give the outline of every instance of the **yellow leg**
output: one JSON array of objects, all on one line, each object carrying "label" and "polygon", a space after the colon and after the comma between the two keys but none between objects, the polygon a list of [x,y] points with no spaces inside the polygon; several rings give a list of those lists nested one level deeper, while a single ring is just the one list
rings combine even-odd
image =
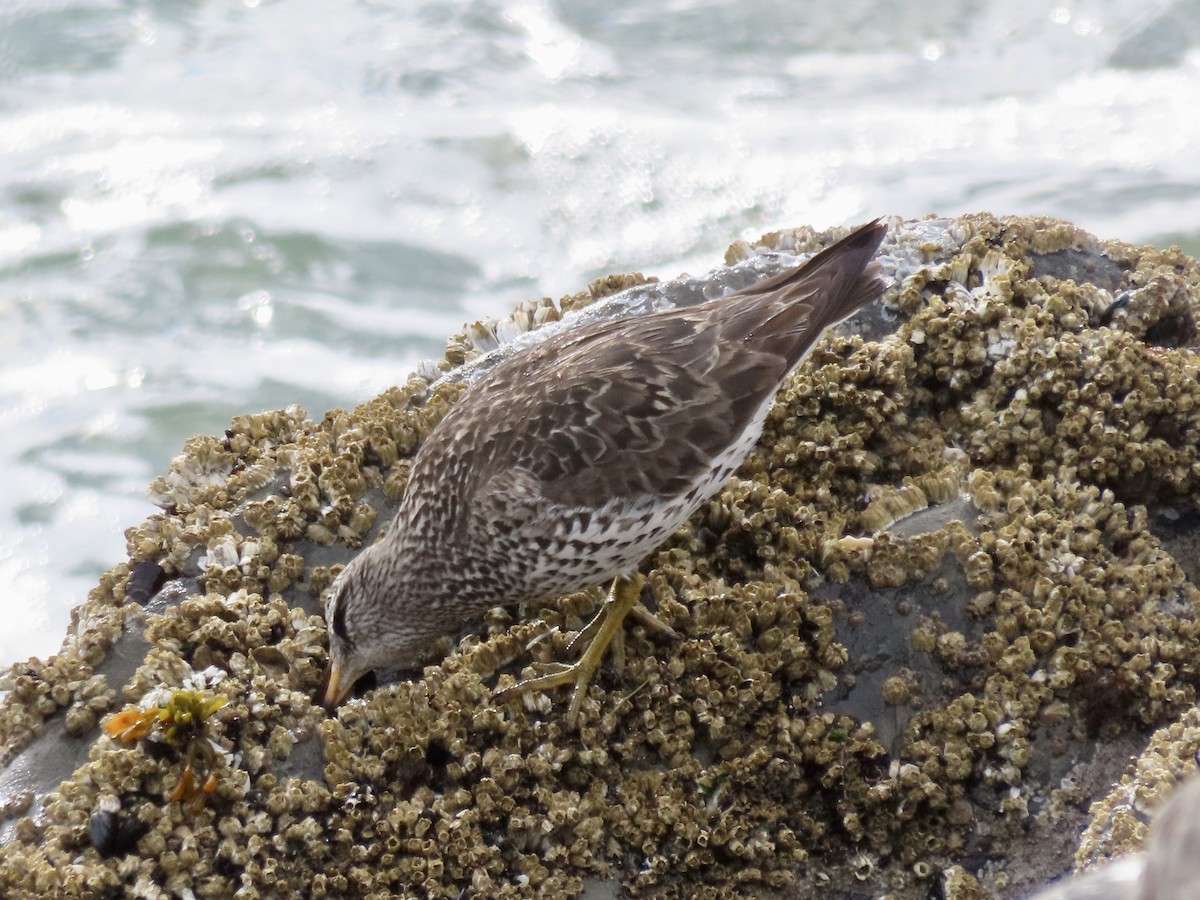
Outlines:
[{"label": "yellow leg", "polygon": [[[567,646],[567,653],[581,652],[590,641],[594,641],[603,624],[611,619],[616,593],[626,587],[634,592],[635,597],[639,596],[644,580],[643,576],[637,575],[630,579],[615,579],[609,593],[599,611],[575,636]],[[677,639],[678,635],[672,628],[653,614],[644,606],[635,602],[627,607],[620,620],[630,619],[663,638]],[[615,669],[624,669],[624,629],[617,626],[610,641]]]},{"label": "yellow leg", "polygon": [[[567,716],[568,726],[574,727],[586,688],[594,676],[608,647],[616,640],[619,645],[623,644],[621,637],[624,620],[637,605],[645,578],[639,574],[629,578],[622,576],[615,579],[609,594],[599,612],[569,645],[569,649],[590,638],[586,649],[576,663],[570,665],[559,663],[551,664],[546,673],[519,683],[496,693],[496,698],[502,700],[533,691],[545,691],[568,683],[575,686]],[[668,627],[646,612],[639,619],[653,619],[660,631],[675,633]]]}]

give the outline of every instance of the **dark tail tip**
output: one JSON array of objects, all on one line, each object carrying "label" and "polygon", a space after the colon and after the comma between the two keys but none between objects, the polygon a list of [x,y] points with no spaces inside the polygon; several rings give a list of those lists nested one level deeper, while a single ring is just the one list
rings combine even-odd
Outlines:
[{"label": "dark tail tip", "polygon": [[[823,261],[831,257],[844,257],[855,261],[860,260],[858,268],[865,268],[870,259],[876,254],[888,231],[888,226],[878,218],[859,227],[813,257],[807,265],[814,269],[819,267]],[[847,268],[853,268],[855,263],[851,263]]]}]

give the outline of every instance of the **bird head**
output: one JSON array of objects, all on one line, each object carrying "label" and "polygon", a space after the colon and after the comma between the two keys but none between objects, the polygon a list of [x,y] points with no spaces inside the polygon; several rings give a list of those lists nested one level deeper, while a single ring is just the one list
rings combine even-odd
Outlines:
[{"label": "bird head", "polygon": [[352,570],[353,563],[336,578],[327,595],[325,612],[329,641],[329,659],[322,688],[322,704],[332,711],[346,698],[356,681],[371,668],[366,662],[360,648],[362,631],[358,607],[362,602]]},{"label": "bird head", "polygon": [[380,550],[378,544],[369,548],[353,560],[334,581],[326,597],[325,612],[329,638],[329,662],[319,700],[327,709],[333,710],[348,696],[356,681],[369,671],[382,667],[397,668],[418,662],[431,641],[428,635],[413,633],[404,594],[404,581],[389,561],[389,554]]}]

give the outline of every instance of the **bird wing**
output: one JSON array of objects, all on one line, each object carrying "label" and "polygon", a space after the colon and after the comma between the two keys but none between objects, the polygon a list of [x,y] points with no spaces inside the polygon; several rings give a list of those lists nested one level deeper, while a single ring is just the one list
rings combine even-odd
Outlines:
[{"label": "bird wing", "polygon": [[[456,439],[484,448],[473,457],[487,460],[477,473],[472,496],[486,507],[517,502],[531,491],[561,508],[595,509],[615,500],[638,504],[679,497],[714,467],[714,462],[761,423],[761,415],[787,373],[799,362],[826,326],[841,320],[880,295],[884,287],[872,258],[887,229],[877,222],[864,226],[800,266],[737,293],[691,307],[581,326],[513,355],[468,390],[446,419],[462,415],[470,424],[458,423]],[[504,473],[523,472],[519,487]]]},{"label": "bird wing", "polygon": [[[732,348],[722,336],[721,322],[693,308],[667,315],[620,320],[583,330],[565,344],[539,347],[540,352],[506,361],[507,372],[497,370],[489,382],[496,394],[492,401],[503,414],[492,443],[494,471],[521,470],[534,478],[544,499],[563,506],[599,507],[610,501],[676,497],[712,466],[714,459],[749,427],[760,407],[774,392],[789,367],[786,357],[742,343]],[[519,393],[496,388],[510,378],[522,384]]]}]

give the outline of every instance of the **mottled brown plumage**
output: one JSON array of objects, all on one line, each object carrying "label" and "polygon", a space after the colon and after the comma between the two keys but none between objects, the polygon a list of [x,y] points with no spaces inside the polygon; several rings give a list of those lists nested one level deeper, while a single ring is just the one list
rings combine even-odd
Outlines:
[{"label": "mottled brown plumage", "polygon": [[331,624],[331,674],[325,702],[338,703],[358,676],[375,667],[407,667],[425,660],[432,642],[496,605],[538,601],[635,572],[637,565],[715,492],[752,449],[779,386],[825,329],[881,295],[883,286],[872,258],[887,229],[877,222],[866,225],[803,264],[734,294],[692,306],[575,327],[512,355],[467,389],[419,450],[398,512],[386,535],[352,561],[332,587],[326,611]]}]

